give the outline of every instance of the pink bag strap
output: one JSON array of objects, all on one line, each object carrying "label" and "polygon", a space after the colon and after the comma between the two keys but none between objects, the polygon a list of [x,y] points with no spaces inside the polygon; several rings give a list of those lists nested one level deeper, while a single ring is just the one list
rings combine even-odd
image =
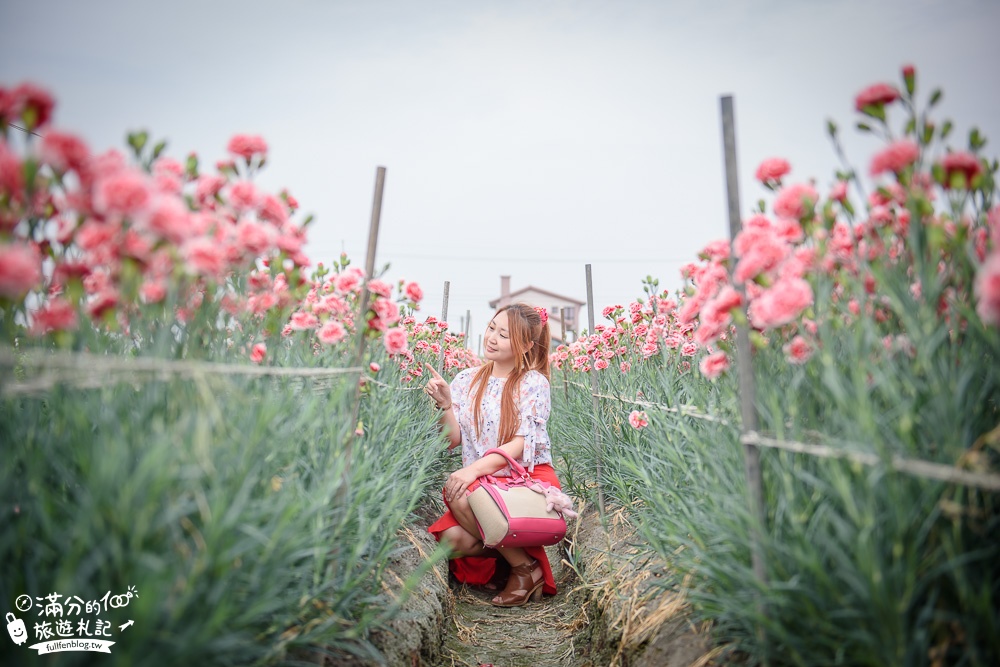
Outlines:
[{"label": "pink bag strap", "polygon": [[531,478],[525,468],[505,451],[499,448],[493,448],[488,450],[484,453],[484,457],[492,453],[501,454],[508,462],[512,470],[515,474],[523,479],[531,480]]}]

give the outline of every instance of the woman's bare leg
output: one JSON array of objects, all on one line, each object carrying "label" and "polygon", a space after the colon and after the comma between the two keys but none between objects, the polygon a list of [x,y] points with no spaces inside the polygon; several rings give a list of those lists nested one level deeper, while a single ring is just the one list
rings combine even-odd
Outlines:
[{"label": "woman's bare leg", "polygon": [[523,548],[509,547],[511,548],[497,547],[497,549],[508,563],[513,567],[519,566],[529,562],[532,560]]},{"label": "woman's bare leg", "polygon": [[464,495],[448,504],[449,508],[460,525],[448,529],[441,534],[451,542],[456,557],[463,556],[479,556],[483,554],[485,548],[479,536],[479,528],[466,496]]},{"label": "woman's bare leg", "polygon": [[[450,502],[449,508],[460,524],[471,537],[479,535],[479,528],[466,495]],[[521,565],[532,561],[523,548],[510,548],[496,547],[507,562],[512,566]],[[482,542],[479,540],[480,550],[482,550]]]},{"label": "woman's bare leg", "polygon": [[483,554],[484,548],[482,541],[470,533],[460,526],[454,526],[442,532],[441,537],[451,546],[453,558],[469,556],[479,556]]},{"label": "woman's bare leg", "polygon": [[471,508],[467,496],[464,495],[450,502],[449,508],[459,523],[469,534],[475,536],[478,540],[479,532],[479,527]]}]

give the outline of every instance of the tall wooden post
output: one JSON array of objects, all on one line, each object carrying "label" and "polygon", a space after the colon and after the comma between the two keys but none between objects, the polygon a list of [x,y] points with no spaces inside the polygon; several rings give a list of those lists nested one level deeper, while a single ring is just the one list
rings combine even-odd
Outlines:
[{"label": "tall wooden post", "polygon": [[[567,345],[566,336],[566,322],[567,310],[565,307],[561,307],[560,312],[560,323],[561,327],[560,339],[562,345]],[[568,405],[568,370],[565,366],[565,363],[562,363],[563,374],[564,397]]]},{"label": "tall wooden post", "polygon": [[[594,421],[594,435],[596,458],[596,470],[598,497],[598,508],[603,522],[606,516],[603,488],[603,446],[600,431],[600,419],[599,388],[596,368],[592,367],[590,372]],[[592,268],[591,263],[585,266],[588,309],[588,336],[595,336],[594,329],[595,325]]]},{"label": "tall wooden post", "polygon": [[[386,169],[380,165],[377,170],[367,249],[364,279],[361,289],[358,311],[355,321],[357,340],[353,366],[360,367],[363,359],[367,335],[367,315],[369,299],[368,283],[373,277]],[[346,492],[346,478],[350,471],[353,442],[356,436],[356,429],[350,429],[345,447],[345,476],[344,483],[338,493]],[[351,426],[357,426],[360,417],[361,383],[359,378],[356,389],[352,410]]]},{"label": "tall wooden post", "polygon": [[[753,445],[744,445],[745,476],[748,488],[750,508],[753,514],[754,525],[751,532],[751,551],[753,572],[763,588],[767,585],[768,580],[762,545],[763,533],[767,526],[760,461],[760,449]],[[733,101],[732,96],[722,96],[721,101],[722,129],[724,147],[730,235],[733,242],[741,229],[741,219]],[[755,391],[748,324],[745,316],[742,323],[736,325],[736,350],[742,423],[741,434],[756,433],[758,424],[755,402]],[[746,296],[742,286],[737,286],[745,304]],[[731,250],[731,256],[735,258],[735,250]],[[760,610],[767,613],[761,603]],[[743,306],[744,315],[747,309]]]},{"label": "tall wooden post", "polygon": [[[443,299],[441,321],[447,322],[448,314],[450,283],[449,281],[445,281],[443,291]],[[437,369],[439,373],[443,375],[444,371],[445,345],[444,343],[445,331],[441,331],[441,348],[439,352],[438,367]]]}]

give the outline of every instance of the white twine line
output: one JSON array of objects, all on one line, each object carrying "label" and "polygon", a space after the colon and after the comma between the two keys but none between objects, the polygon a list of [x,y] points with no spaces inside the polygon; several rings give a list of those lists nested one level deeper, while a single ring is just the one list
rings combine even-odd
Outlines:
[{"label": "white twine line", "polygon": [[990,491],[1000,491],[1000,475],[989,473],[978,473],[960,469],[953,466],[920,460],[910,459],[895,455],[886,461],[875,454],[844,450],[818,444],[812,444],[794,441],[784,441],[766,437],[754,432],[749,432],[740,437],[740,442],[745,445],[752,445],[772,448],[824,458],[839,458],[870,466],[887,465],[894,470],[918,477],[960,484]]},{"label": "white twine line", "polygon": [[23,382],[1,382],[2,393],[9,395],[33,394],[49,389],[61,383],[72,384],[76,386],[97,388],[104,385],[108,375],[123,374],[153,373],[159,376],[182,375],[192,376],[213,375],[232,375],[307,378],[329,378],[341,375],[358,374],[364,371],[361,367],[338,368],[298,368],[242,365],[195,361],[140,358],[125,359],[79,352],[75,353],[53,352],[41,355],[29,353],[19,357],[5,350],[0,352],[0,366],[36,369],[44,371],[55,370]]},{"label": "white twine line", "polygon": [[[591,394],[593,396],[617,401],[623,403],[657,409],[661,411],[677,414],[711,422],[718,423],[725,426],[730,426],[729,422],[723,419],[702,413],[692,406],[671,407],[666,405],[643,400],[602,394]],[[590,387],[571,381],[567,381],[567,383],[583,389],[590,393]]]}]

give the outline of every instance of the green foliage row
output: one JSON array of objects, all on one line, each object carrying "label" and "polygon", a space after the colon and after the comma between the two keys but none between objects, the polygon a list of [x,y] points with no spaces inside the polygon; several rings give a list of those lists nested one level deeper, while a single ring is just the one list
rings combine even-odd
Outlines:
[{"label": "green foliage row", "polygon": [[[61,387],[39,396],[0,399],[0,507],[5,515],[0,525],[0,599],[12,603],[19,594],[43,597],[53,592],[89,601],[135,589],[138,595],[125,607],[94,616],[114,624],[112,655],[100,655],[101,665],[211,665],[288,663],[317,650],[375,656],[368,636],[397,613],[396,598],[386,596],[382,576],[400,542],[398,531],[437,482],[443,466],[434,418],[419,392],[400,390],[393,363],[384,361],[383,384],[366,382],[360,413],[364,434],[346,445],[357,424],[350,422],[359,376],[350,373],[328,381],[214,375],[108,382],[100,389]],[[69,652],[41,657],[50,665],[85,664],[92,654]],[[0,663],[16,664],[29,650],[4,642]],[[35,623],[57,620],[40,615],[41,601],[23,617],[33,644]],[[116,627],[130,618],[135,625],[120,634]]]},{"label": "green foliage row", "polygon": [[[735,371],[713,382],[658,357],[624,375],[613,367],[598,374],[601,392],[622,400],[602,399],[595,415],[586,375],[571,373],[564,391],[562,371],[554,373],[552,433],[564,459],[561,466],[571,491],[593,500],[599,485],[609,505],[628,506],[650,549],[673,565],[677,577],[664,586],[685,587],[699,618],[712,620],[717,640],[752,665],[996,665],[1000,657],[1000,498],[997,494],[894,472],[887,464],[873,467],[769,449],[760,450],[767,519],[759,526],[750,507],[741,446],[739,396]],[[889,345],[872,319],[825,321],[817,335],[823,347],[804,365],[789,365],[778,348],[754,350],[756,406],[762,433],[873,454],[887,462],[895,455],[986,472],[1000,469],[997,426],[1000,421],[1000,334],[973,317],[959,330],[935,313],[936,299],[914,300],[902,271],[881,277],[890,288],[892,314],[904,322],[909,338]],[[753,535],[758,535],[769,581],[761,585],[750,566]],[[651,425],[638,431],[628,424],[632,409],[646,410]],[[817,310],[828,306],[829,290],[817,293]],[[634,404],[640,391],[643,400],[663,405],[659,408]]]}]

